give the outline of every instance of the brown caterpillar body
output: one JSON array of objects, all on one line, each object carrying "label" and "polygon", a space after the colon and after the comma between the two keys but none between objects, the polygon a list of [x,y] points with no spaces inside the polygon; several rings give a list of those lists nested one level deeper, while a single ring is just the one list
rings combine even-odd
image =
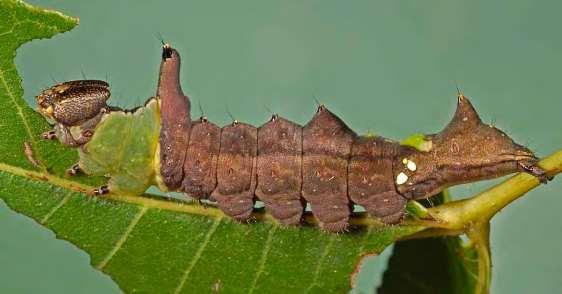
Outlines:
[{"label": "brown caterpillar body", "polygon": [[393,164],[394,159],[398,156],[402,146],[395,142],[379,137],[356,137],[352,147],[351,156],[348,166],[348,192],[351,200],[356,203],[362,206],[372,215],[379,218],[386,223],[394,223],[399,221],[403,215],[403,209],[406,204],[406,198],[401,195],[396,191]]},{"label": "brown caterpillar body", "polygon": [[302,158],[303,147],[302,126],[275,115],[270,120],[258,129],[258,147],[257,172],[258,182],[255,194],[265,205],[269,212],[273,215],[282,223],[287,225],[298,223],[301,218],[305,203],[301,196],[302,178]]},{"label": "brown caterpillar body", "polygon": [[[224,213],[240,221],[250,219],[256,198],[261,200],[271,215],[286,226],[300,223],[307,201],[323,230],[338,232],[347,229],[354,203],[363,206],[370,215],[388,223],[398,223],[403,217],[407,200],[427,198],[452,185],[497,177],[518,171],[530,172],[544,182],[546,178],[543,170],[536,166],[537,159],[530,150],[513,142],[508,136],[494,127],[483,124],[467,98],[459,93],[457,110],[450,124],[440,133],[426,136],[427,146],[422,151],[378,136],[357,136],[341,119],[321,105],[314,116],[304,127],[274,114],[268,122],[257,128],[237,121],[221,128],[203,118],[197,121],[191,121],[189,98],[183,94],[179,81],[180,57],[175,49],[164,45],[157,94],[161,102],[160,173],[165,184],[171,190],[182,191],[197,199],[213,199]],[[88,119],[96,116],[89,113]]]},{"label": "brown caterpillar body", "polygon": [[217,183],[217,163],[219,152],[221,136],[221,128],[203,118],[193,123],[191,130],[190,139],[183,167],[184,171],[184,176],[182,184],[182,190],[193,197],[201,199],[211,194],[215,188]]}]

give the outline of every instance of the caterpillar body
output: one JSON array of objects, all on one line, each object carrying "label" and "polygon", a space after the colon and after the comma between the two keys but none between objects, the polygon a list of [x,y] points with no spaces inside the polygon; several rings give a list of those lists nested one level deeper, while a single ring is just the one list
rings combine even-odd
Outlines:
[{"label": "caterpillar body", "polygon": [[271,215],[284,225],[294,225],[300,222],[307,202],[322,229],[334,232],[346,230],[354,204],[362,205],[369,214],[385,223],[397,223],[404,217],[406,200],[427,198],[452,185],[492,178],[520,171],[527,172],[546,182],[546,174],[537,165],[537,157],[527,148],[516,143],[500,130],[482,122],[467,97],[459,93],[456,111],[450,123],[439,133],[412,137],[402,144],[379,136],[359,136],[324,106],[319,106],[314,116],[304,127],[275,114],[260,128],[236,121],[221,128],[203,117],[198,120],[191,120],[189,98],[183,94],[179,80],[180,57],[178,52],[167,44],[163,46],[157,93],[141,107],[127,111],[108,106],[106,102],[110,95],[109,85],[104,81],[87,80],[64,82],[43,91],[37,96],[38,111],[54,124],[54,130],[44,134],[45,139],[57,138],[63,144],[78,148],[80,161],[69,170],[72,175],[80,170],[88,174],[109,176],[108,184],[95,190],[95,194],[116,193],[141,194],[152,184],[165,191],[181,191],[197,199],[213,199],[225,214],[239,221],[250,219],[256,198],[261,200]]}]

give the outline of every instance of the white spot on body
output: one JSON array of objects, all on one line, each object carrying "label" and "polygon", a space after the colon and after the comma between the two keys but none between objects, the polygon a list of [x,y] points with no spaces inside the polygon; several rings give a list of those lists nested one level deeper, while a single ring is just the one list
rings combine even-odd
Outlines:
[{"label": "white spot on body", "polygon": [[416,163],[410,160],[408,160],[407,164],[407,168],[411,171],[416,171],[417,167]]},{"label": "white spot on body", "polygon": [[397,175],[396,180],[396,184],[401,185],[407,182],[408,178],[408,177],[405,173],[401,172]]}]

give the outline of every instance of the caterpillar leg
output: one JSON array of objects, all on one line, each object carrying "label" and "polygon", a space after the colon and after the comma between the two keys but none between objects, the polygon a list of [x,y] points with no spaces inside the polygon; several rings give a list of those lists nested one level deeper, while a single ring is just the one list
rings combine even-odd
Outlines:
[{"label": "caterpillar leg", "polygon": [[198,198],[196,199],[199,205],[206,209],[208,206],[209,205],[205,202],[203,202],[201,198]]},{"label": "caterpillar leg", "polygon": [[55,130],[49,130],[51,131],[43,132],[41,135],[42,138],[46,140],[52,140],[57,139],[57,138]]},{"label": "caterpillar leg", "polygon": [[360,203],[372,217],[376,217],[381,221],[386,224],[395,224],[399,222],[403,219],[405,215],[406,199],[399,194],[394,191],[389,191],[387,192],[371,195],[367,198],[363,199],[363,202]]},{"label": "caterpillar leg", "polygon": [[96,189],[94,189],[93,194],[97,196],[99,196],[107,194],[110,192],[108,187],[107,185],[103,185]]},{"label": "caterpillar leg", "polygon": [[80,173],[84,173],[83,172],[78,163],[76,163],[71,166],[71,167],[66,170],[66,174],[69,176],[74,176]]}]

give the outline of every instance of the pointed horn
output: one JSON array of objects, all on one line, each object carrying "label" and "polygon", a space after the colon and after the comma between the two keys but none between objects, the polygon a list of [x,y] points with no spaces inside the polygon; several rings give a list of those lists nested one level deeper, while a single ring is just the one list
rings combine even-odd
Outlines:
[{"label": "pointed horn", "polygon": [[160,145],[160,174],[163,181],[169,189],[174,189],[180,186],[183,175],[183,165],[188,144],[191,126],[190,109],[190,102],[188,97],[183,94],[180,83],[180,57],[178,52],[168,44],[164,44],[162,48],[162,58],[158,85],[157,94],[161,104],[161,128],[159,141]]},{"label": "pointed horn", "polygon": [[454,115],[450,123],[446,126],[445,130],[451,130],[459,128],[463,129],[468,128],[474,127],[483,124],[478,114],[471,103],[468,98],[461,93],[459,93],[458,96],[457,107]]},{"label": "pointed horn", "polygon": [[178,52],[167,43],[162,46],[162,61],[161,61],[159,78],[157,92],[157,96],[166,98],[165,100],[173,103],[186,104],[189,106],[189,100],[183,93],[179,79],[181,60]]}]

